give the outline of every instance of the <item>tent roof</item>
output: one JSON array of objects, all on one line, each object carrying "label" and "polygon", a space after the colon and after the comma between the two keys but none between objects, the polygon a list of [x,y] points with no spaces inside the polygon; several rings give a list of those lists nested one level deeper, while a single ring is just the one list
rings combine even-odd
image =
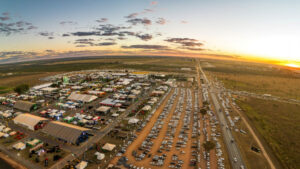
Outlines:
[{"label": "tent roof", "polygon": [[36,104],[31,102],[25,101],[18,101],[14,104],[14,108],[17,109],[24,111],[29,111],[27,112],[31,111],[32,106]]},{"label": "tent roof", "polygon": [[78,138],[82,133],[83,132],[91,130],[86,128],[85,128],[69,124],[57,121],[51,121],[44,127],[43,131],[48,134],[53,136],[67,141],[75,144]]},{"label": "tent roof", "polygon": [[41,121],[47,121],[48,119],[41,117],[33,115],[28,113],[23,113],[25,114],[20,114],[12,120],[16,123],[19,123],[27,126],[31,126],[33,127]]},{"label": "tent roof", "polygon": [[98,98],[97,96],[84,94],[79,94],[75,92],[72,92],[70,96],[69,95],[68,100],[80,101],[85,102],[90,102]]},{"label": "tent roof", "polygon": [[128,120],[129,125],[130,124],[134,124],[138,122],[139,120],[140,119],[132,118]]},{"label": "tent roof", "polygon": [[112,151],[116,146],[116,145],[108,143],[107,143],[101,148],[108,151]]},{"label": "tent roof", "polygon": [[101,112],[106,112],[111,109],[111,107],[105,106],[101,106],[95,110]]}]

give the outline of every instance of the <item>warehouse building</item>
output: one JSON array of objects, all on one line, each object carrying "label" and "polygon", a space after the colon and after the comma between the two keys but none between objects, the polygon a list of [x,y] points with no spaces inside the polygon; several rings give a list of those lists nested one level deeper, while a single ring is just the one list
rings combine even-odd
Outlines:
[{"label": "warehouse building", "polygon": [[68,100],[77,101],[79,101],[87,103],[91,102],[97,99],[98,97],[93,95],[81,94],[79,94],[75,92],[73,92],[68,98]]},{"label": "warehouse building", "polygon": [[96,109],[96,112],[100,114],[108,114],[110,112],[111,108],[112,107],[104,106],[100,106],[100,107]]},{"label": "warehouse building", "polygon": [[36,130],[44,127],[48,120],[48,119],[33,115],[28,113],[23,113],[25,114],[21,114],[14,118],[13,120],[15,124],[23,126],[31,130]]},{"label": "warehouse building", "polygon": [[37,105],[34,103],[26,101],[17,101],[14,105],[14,109],[17,109],[22,111],[29,112],[33,110],[37,109]]},{"label": "warehouse building", "polygon": [[88,139],[89,134],[87,133],[91,130],[86,128],[85,128],[69,124],[57,121],[51,121],[44,127],[43,132],[56,138],[65,142],[66,142],[78,145]]}]

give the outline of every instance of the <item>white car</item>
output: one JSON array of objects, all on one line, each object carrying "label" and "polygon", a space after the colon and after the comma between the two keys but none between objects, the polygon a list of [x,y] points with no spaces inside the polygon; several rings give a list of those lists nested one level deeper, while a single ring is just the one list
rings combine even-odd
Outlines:
[{"label": "white car", "polygon": [[237,162],[237,158],[235,156],[234,158],[234,162],[236,163]]}]

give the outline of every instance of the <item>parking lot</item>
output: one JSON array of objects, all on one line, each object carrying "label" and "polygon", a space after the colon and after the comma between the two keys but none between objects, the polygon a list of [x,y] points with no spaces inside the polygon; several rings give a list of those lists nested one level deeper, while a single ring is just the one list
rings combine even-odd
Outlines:
[{"label": "parking lot", "polygon": [[[111,163],[122,167],[123,162],[126,161],[126,165],[135,168],[141,167],[148,168],[208,168],[223,168],[222,149],[220,153],[221,146],[216,137],[221,137],[216,128],[217,122],[216,117],[212,111],[209,111],[207,115],[200,114],[199,111],[202,105],[202,92],[195,89],[186,83],[178,84],[179,87],[173,89],[170,94],[166,99],[159,107],[148,122],[146,126],[139,132],[136,132],[137,138],[128,146],[126,151],[121,158],[117,156]],[[210,140],[216,142],[216,149],[206,152],[201,144]],[[216,158],[218,154],[220,158]]]}]

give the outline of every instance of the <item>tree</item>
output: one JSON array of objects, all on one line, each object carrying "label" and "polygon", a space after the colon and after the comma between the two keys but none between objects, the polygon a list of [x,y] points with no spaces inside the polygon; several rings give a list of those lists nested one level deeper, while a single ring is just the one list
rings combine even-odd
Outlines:
[{"label": "tree", "polygon": [[17,86],[14,88],[14,91],[19,94],[21,94],[29,90],[29,85],[27,84],[21,84]]},{"label": "tree", "polygon": [[203,148],[204,146],[205,151],[209,152],[211,150],[215,148],[215,143],[211,141],[206,141],[208,142],[203,143]]},{"label": "tree", "polygon": [[200,111],[200,112],[203,116],[207,114],[207,110],[204,108],[203,107]]}]

